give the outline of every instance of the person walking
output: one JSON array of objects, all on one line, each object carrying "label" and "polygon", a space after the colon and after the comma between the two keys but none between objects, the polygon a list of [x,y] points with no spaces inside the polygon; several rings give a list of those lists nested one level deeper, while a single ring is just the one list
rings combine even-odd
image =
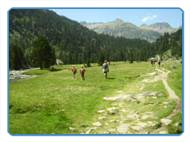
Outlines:
[{"label": "person walking", "polygon": [[160,68],[161,65],[161,61],[159,59],[158,64]]},{"label": "person walking", "polygon": [[104,74],[105,79],[109,78],[108,77],[109,67],[107,60],[105,60],[102,66],[102,70]]},{"label": "person walking", "polygon": [[73,75],[73,79],[77,78],[76,77],[77,70],[76,66],[72,65],[72,66],[71,70]]},{"label": "person walking", "polygon": [[82,80],[85,80],[85,73],[86,71],[83,65],[82,64],[80,71],[80,73]]}]

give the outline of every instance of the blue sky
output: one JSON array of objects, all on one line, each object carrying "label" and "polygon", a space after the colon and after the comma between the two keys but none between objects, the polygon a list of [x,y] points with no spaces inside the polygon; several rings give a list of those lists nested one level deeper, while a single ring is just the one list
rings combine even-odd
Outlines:
[{"label": "blue sky", "polygon": [[123,19],[124,21],[131,22],[139,26],[139,25],[144,24],[150,24],[158,22],[166,22],[170,24],[170,25],[174,27],[178,27],[182,25],[182,11],[179,9],[53,9],[57,14],[65,16],[70,19],[80,22],[82,21],[91,22],[106,22],[115,20],[117,18]]}]

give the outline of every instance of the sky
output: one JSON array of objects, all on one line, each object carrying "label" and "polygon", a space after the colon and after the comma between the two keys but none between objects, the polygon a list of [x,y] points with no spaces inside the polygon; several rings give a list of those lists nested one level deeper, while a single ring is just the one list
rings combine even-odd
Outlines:
[{"label": "sky", "polygon": [[80,22],[84,21],[89,22],[107,22],[112,21],[118,18],[119,18],[127,22],[130,22],[138,26],[142,25],[143,24],[151,24],[159,22],[166,22],[170,24],[171,26],[176,28],[182,26],[182,11],[179,9],[93,9],[89,8],[85,9],[78,9],[72,8],[74,9],[68,8],[70,9],[49,9],[54,11],[58,14],[62,16],[64,16],[70,19]]}]

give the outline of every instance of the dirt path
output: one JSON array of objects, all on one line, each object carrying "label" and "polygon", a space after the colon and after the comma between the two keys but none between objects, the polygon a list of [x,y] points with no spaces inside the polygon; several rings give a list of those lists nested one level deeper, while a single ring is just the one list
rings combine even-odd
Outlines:
[{"label": "dirt path", "polygon": [[[180,99],[176,94],[174,90],[170,87],[167,81],[168,77],[168,75],[170,72],[170,71],[163,69],[157,69],[159,68],[155,69],[159,72],[160,76],[161,79],[164,85],[164,86],[168,93],[170,99],[175,100],[176,104],[176,106],[174,110],[173,110],[171,114],[166,117],[165,120],[169,120],[173,118],[171,117],[174,117],[177,113],[181,111],[182,107]],[[163,130],[165,126],[163,124],[162,127],[158,130],[156,131],[160,131]]]},{"label": "dirt path", "polygon": [[164,85],[166,90],[167,90],[168,94],[171,99],[179,100],[179,97],[175,94],[174,90],[172,90],[170,86],[169,86],[167,81],[168,77],[168,74],[171,72],[164,69],[157,69],[159,68],[155,69],[159,72],[160,79],[161,79]]},{"label": "dirt path", "polygon": [[176,107],[173,111],[168,117],[169,118],[173,117],[175,115],[180,111],[181,111],[181,103],[180,99],[176,94],[173,89],[169,86],[167,81],[168,77],[168,74],[171,72],[164,69],[160,70],[162,69],[156,69],[159,73],[160,71],[160,76],[163,83],[165,87],[165,88],[167,91],[170,99],[172,99],[176,101]]},{"label": "dirt path", "polygon": [[[159,68],[161,69],[156,68],[154,72],[144,75],[144,79],[139,82],[135,84],[141,91],[141,93],[137,93],[129,94],[122,90],[118,91],[115,96],[104,97],[104,100],[110,102],[111,106],[105,108],[98,111],[98,116],[96,120],[92,124],[92,126],[88,127],[83,133],[90,134],[88,133],[100,134],[104,134],[108,133],[115,134],[142,134],[155,133],[166,134],[168,133],[167,126],[172,123],[172,117],[176,115],[177,113],[181,111],[181,102],[179,97],[175,93],[169,85],[167,81],[168,77],[169,71]],[[161,80],[165,88],[168,93],[168,98],[163,102],[158,102],[159,98],[163,99],[163,94],[159,92],[148,91],[143,91],[147,84],[153,83]],[[159,106],[163,108],[161,110],[167,109],[171,102],[176,102],[176,106],[174,110],[166,117],[159,120],[154,110],[150,109],[154,106],[161,105]]]}]

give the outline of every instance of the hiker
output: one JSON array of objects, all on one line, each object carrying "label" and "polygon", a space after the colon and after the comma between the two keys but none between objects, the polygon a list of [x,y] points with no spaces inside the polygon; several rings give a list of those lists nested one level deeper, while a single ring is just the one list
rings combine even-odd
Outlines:
[{"label": "hiker", "polygon": [[72,65],[72,69],[71,70],[73,74],[73,77],[75,80],[76,76],[77,70],[76,66]]},{"label": "hiker", "polygon": [[80,73],[82,80],[85,80],[85,73],[86,71],[83,65],[82,64],[80,71]]},{"label": "hiker", "polygon": [[104,72],[105,79],[107,79],[107,75],[109,71],[109,66],[107,60],[105,60],[102,66],[103,74]]},{"label": "hiker", "polygon": [[150,60],[152,67],[156,62],[155,58],[151,58]]},{"label": "hiker", "polygon": [[161,61],[159,59],[158,64],[160,68],[161,65]]}]

